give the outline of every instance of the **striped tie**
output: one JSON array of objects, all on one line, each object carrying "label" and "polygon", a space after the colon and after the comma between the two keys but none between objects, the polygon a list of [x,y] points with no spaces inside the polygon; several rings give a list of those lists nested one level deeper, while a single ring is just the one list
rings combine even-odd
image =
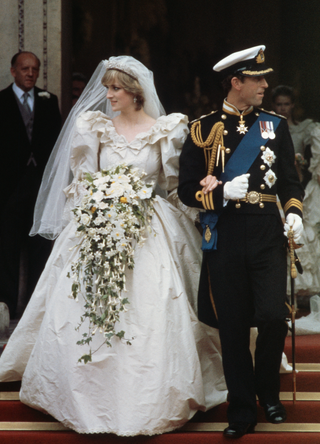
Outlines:
[{"label": "striped tie", "polygon": [[26,91],[23,95],[23,105],[27,113],[28,117],[31,115],[31,110],[29,105],[28,102],[29,93],[27,92]]}]

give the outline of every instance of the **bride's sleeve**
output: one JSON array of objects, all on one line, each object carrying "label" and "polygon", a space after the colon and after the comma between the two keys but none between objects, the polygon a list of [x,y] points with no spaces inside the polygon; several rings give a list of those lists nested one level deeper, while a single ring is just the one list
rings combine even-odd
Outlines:
[{"label": "bride's sleeve", "polygon": [[[81,202],[85,189],[81,182],[86,172],[93,173],[98,172],[98,162],[100,142],[100,138],[108,119],[104,114],[99,111],[89,111],[77,117],[71,149],[70,165],[74,178],[70,185],[64,189],[67,200],[64,212],[64,217],[71,214],[71,210],[77,206]],[[67,217],[70,221],[70,216]]]},{"label": "bride's sleeve", "polygon": [[179,164],[179,157],[181,153],[182,147],[189,131],[187,126],[188,120],[187,116],[178,113],[174,113],[167,116],[163,117],[163,125],[162,132],[165,136],[160,139],[161,149],[161,159],[162,163],[158,179],[158,183],[161,188],[168,191],[172,190],[178,186]]},{"label": "bride's sleeve", "polygon": [[192,208],[188,207],[181,202],[178,196],[177,189],[179,181],[179,159],[183,145],[189,132],[188,127],[188,120],[187,116],[178,113],[174,113],[165,117],[165,128],[166,136],[161,139],[161,155],[162,165],[158,179],[158,183],[161,188],[169,192],[167,199],[170,203],[183,212],[194,222],[198,219],[199,209]]}]

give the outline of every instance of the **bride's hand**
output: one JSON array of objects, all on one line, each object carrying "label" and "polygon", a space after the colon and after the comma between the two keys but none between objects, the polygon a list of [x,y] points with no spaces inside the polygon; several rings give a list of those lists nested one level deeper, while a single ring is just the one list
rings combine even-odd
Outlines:
[{"label": "bride's hand", "polygon": [[209,175],[200,181],[200,185],[203,186],[202,192],[205,194],[206,194],[214,189],[220,184],[222,184],[222,182],[217,180],[216,176]]}]

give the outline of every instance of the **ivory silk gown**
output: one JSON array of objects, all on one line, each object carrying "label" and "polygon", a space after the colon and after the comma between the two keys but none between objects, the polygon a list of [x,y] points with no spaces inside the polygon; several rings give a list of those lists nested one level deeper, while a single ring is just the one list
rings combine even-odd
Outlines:
[{"label": "ivory silk gown", "polygon": [[[80,433],[113,433],[124,436],[143,434],[148,435],[164,433],[180,427],[199,410],[206,410],[225,401],[227,393],[223,373],[218,333],[198,321],[195,313],[201,261],[201,238],[191,219],[168,201],[158,196],[152,221],[153,233],[148,233],[144,246],[136,248],[134,269],[127,272],[128,312],[122,313],[118,331],[123,329],[128,337],[135,337],[130,346],[113,337],[111,347],[104,345],[93,356],[93,362],[86,364],[78,363],[78,359],[86,350],[75,343],[82,338],[81,333],[75,330],[84,311],[81,299],[77,302],[70,298],[72,280],[66,276],[72,264],[79,255],[79,237],[75,236],[76,225],[72,217],[56,241],[52,253],[24,314],[9,341],[0,359],[0,381],[13,381],[22,379],[20,398],[23,403],[50,414],[66,426]],[[173,190],[178,185],[178,162],[181,149],[188,131],[186,115],[176,114],[159,117],[150,130],[139,134],[129,143],[115,131],[112,121],[100,111],[88,111],[78,118],[72,146],[71,163],[74,179],[65,192],[67,196],[66,213],[80,202],[83,191],[78,182],[84,172],[96,172],[100,168],[105,169],[123,163],[140,168],[147,173],[146,182],[155,181],[164,189]],[[96,333],[92,346],[97,349],[104,338]],[[172,202],[177,202],[176,194],[171,193]]]}]

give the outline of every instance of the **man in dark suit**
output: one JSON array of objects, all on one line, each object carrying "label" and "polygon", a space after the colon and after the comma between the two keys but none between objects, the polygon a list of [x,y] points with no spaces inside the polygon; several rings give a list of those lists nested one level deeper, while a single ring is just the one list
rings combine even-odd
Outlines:
[{"label": "man in dark suit", "polygon": [[[226,96],[221,109],[191,123],[190,133],[184,145],[180,159],[179,197],[184,204],[202,209],[200,219],[204,232],[202,248],[204,252],[199,291],[198,305],[199,319],[212,326],[218,326],[221,341],[223,364],[229,395],[228,417],[229,425],[223,433],[228,438],[239,438],[245,434],[253,432],[257,421],[257,395],[268,421],[277,424],[286,421],[286,411],[279,399],[280,383],[279,372],[287,329],[286,317],[290,314],[286,299],[286,247],[285,236],[291,227],[296,243],[301,235],[303,190],[295,169],[293,144],[284,118],[260,109],[265,90],[268,86],[265,75],[274,70],[265,64],[264,46],[258,46],[232,54],[215,65],[214,70],[221,73]],[[254,368],[249,348],[250,328],[255,324],[258,329]],[[277,205],[277,194],[281,202],[286,218],[284,228]]]},{"label": "man in dark suit", "polygon": [[61,117],[56,96],[40,89],[35,86],[39,73],[40,61],[32,52],[21,52],[14,55],[11,62],[11,73],[14,78],[14,83],[0,92],[0,120],[2,197],[0,227],[0,300],[8,305],[11,319],[16,316],[19,288],[19,276],[22,250],[24,253],[27,279],[26,288],[26,295],[29,299],[45,264],[51,248],[51,243],[39,236],[28,237],[32,224],[34,206],[45,166],[58,135],[61,127]]}]

